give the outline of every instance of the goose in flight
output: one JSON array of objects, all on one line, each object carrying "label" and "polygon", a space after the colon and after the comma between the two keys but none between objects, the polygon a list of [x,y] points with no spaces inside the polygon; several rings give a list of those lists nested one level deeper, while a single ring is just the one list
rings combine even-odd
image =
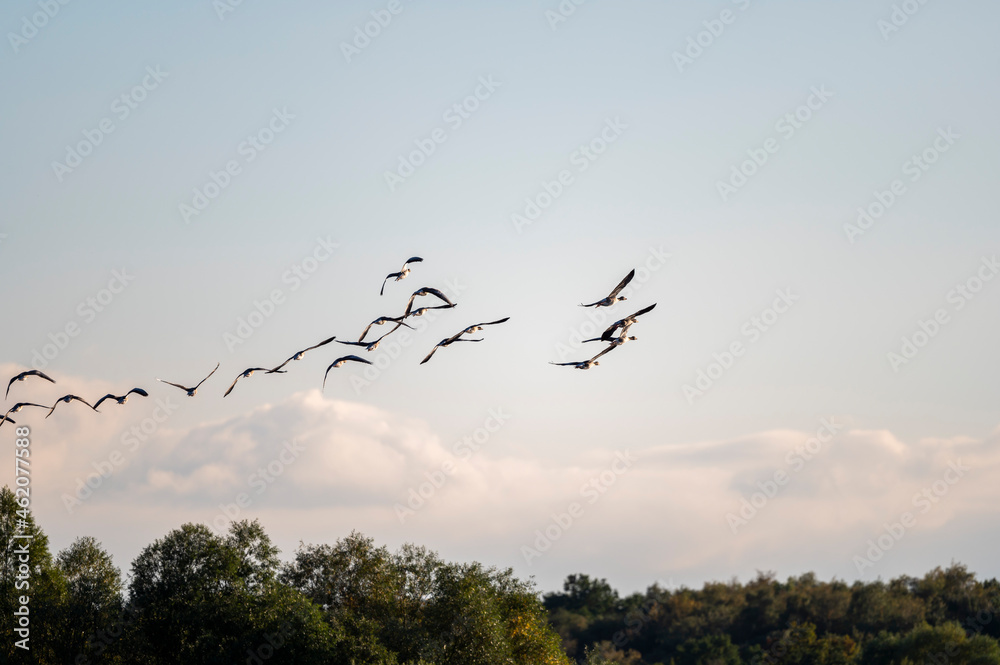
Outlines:
[{"label": "goose in flight", "polygon": [[10,386],[15,382],[20,382],[25,380],[29,376],[37,376],[50,382],[56,383],[53,379],[40,371],[32,369],[21,373],[10,379],[5,396],[5,400],[9,395]]},{"label": "goose in flight", "polygon": [[372,365],[373,363],[356,355],[348,355],[337,359],[329,365],[324,375],[323,388],[325,391],[325,384],[330,370],[334,368],[338,368],[347,362],[352,361]]},{"label": "goose in flight", "polygon": [[616,331],[621,330],[618,334],[619,337],[626,335],[629,328],[636,322],[638,317],[650,311],[656,307],[656,302],[624,318],[617,321],[604,331],[600,337],[593,340],[585,340],[590,341],[600,340],[603,341],[612,341],[616,336]]},{"label": "goose in flight", "polygon": [[450,300],[438,289],[431,287],[423,287],[412,294],[409,300],[404,314],[404,318],[410,315],[413,302],[417,296],[432,295],[445,302],[449,306],[454,307],[455,303]]},{"label": "goose in flight", "polygon": [[590,304],[581,304],[581,306],[588,307],[605,307],[613,305],[617,301],[623,301],[628,298],[618,295],[633,278],[636,270],[632,269],[626,276],[611,292],[608,296],[600,300]]},{"label": "goose in flight", "polygon": [[52,407],[46,417],[47,418],[52,415],[59,403],[69,403],[72,401],[78,401],[86,405],[96,411],[95,407],[83,399],[75,395],[69,394],[71,395],[66,395],[58,399]]},{"label": "goose in flight", "polygon": [[4,419],[8,420],[12,423],[17,424],[7,416],[11,415],[9,414],[17,413],[25,407],[30,406],[46,409],[50,408],[49,406],[33,403],[17,403],[7,411],[4,415]]},{"label": "goose in flight", "polygon": [[105,401],[110,399],[115,401],[120,405],[125,404],[131,394],[135,393],[143,397],[148,397],[148,393],[144,390],[140,388],[134,388],[122,396],[116,396],[110,393],[99,399],[93,407],[96,412],[100,405]]},{"label": "goose in flight", "polygon": [[431,306],[427,306],[416,309],[411,312],[404,314],[404,318],[411,316],[418,317],[430,310],[443,309],[449,309],[455,307],[455,304],[446,304],[448,305]]},{"label": "goose in flight", "polygon": [[398,321],[396,326],[378,338],[371,342],[367,342],[361,341],[357,342],[349,341],[337,340],[337,342],[346,345],[357,346],[365,348],[366,351],[372,351],[376,349],[382,340],[403,325],[402,321]]},{"label": "goose in flight", "polygon": [[617,347],[613,345],[605,349],[589,360],[584,361],[559,363],[551,362],[549,363],[558,366],[572,366],[577,369],[586,370],[591,368],[591,367],[599,365],[598,357],[599,358]]},{"label": "goose in flight", "polygon": [[250,377],[255,371],[262,371],[266,373],[287,373],[287,370],[268,370],[267,368],[257,367],[249,368],[245,370],[236,377],[231,385],[224,394],[224,397],[228,396],[233,390],[237,382],[242,378]]},{"label": "goose in flight", "polygon": [[212,370],[205,378],[192,388],[189,388],[179,384],[170,382],[159,378],[156,380],[186,391],[188,397],[193,397],[201,385],[216,372],[221,363],[218,363],[215,369]]},{"label": "goose in flight", "polygon": [[399,281],[406,278],[411,271],[408,265],[411,263],[422,262],[423,258],[414,256],[408,259],[403,265],[400,272],[389,273],[386,277],[380,291],[380,297],[384,292],[384,287],[387,281],[392,278],[395,278],[394,281]]},{"label": "goose in flight", "polygon": [[268,373],[278,373],[280,369],[290,362],[300,360],[306,352],[323,346],[335,340],[335,335],[319,343],[298,352],[293,355],[276,367],[266,372]]},{"label": "goose in flight", "polygon": [[403,317],[390,317],[382,316],[368,324],[359,338],[358,343],[362,342],[368,333],[372,326],[378,325],[380,326],[387,322],[392,322],[403,325],[411,329],[414,329],[410,325],[403,322]]},{"label": "goose in flight", "polygon": [[496,321],[480,323],[469,326],[451,337],[441,340],[421,362],[423,364],[430,360],[430,359],[438,349],[448,346],[453,343],[465,341],[472,342],[484,341],[481,339],[469,339],[462,336],[483,330],[484,326],[502,324],[509,320],[510,317],[506,317]]}]

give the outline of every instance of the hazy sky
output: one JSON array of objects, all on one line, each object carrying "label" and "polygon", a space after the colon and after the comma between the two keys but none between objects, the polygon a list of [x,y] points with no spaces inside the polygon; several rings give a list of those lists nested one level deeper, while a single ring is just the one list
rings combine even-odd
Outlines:
[{"label": "hazy sky", "polygon": [[[92,413],[78,403],[14,416],[32,428],[32,505],[57,550],[84,534],[100,539],[125,571],[143,546],[186,521],[210,522],[245,493],[240,517],[259,518],[288,557],[299,542],[331,542],[357,529],[392,548],[411,540],[451,557],[508,566],[554,590],[570,572],[600,575],[622,590],[752,576],[756,569],[854,579],[916,574],[957,559],[982,575],[998,576],[1000,436],[997,331],[1000,320],[1000,232],[993,194],[1000,171],[998,5],[990,2],[598,2],[262,2],[90,3],[14,0],[1,9],[0,277],[6,282],[0,364],[4,377],[41,365],[58,383],[15,383],[8,401],[52,401],[70,391],[90,399],[140,386],[151,394]],[[241,369],[275,363],[331,335],[352,340],[377,315],[397,315],[420,286],[440,287],[459,303],[371,353],[334,343],[288,365],[289,373],[243,379],[228,398],[221,395]],[[589,359],[603,346],[578,341],[654,301],[630,333],[639,336],[586,373],[547,362]],[[480,344],[455,345],[418,364],[436,342],[473,323],[506,317]],[[638,271],[624,302],[595,312],[577,306],[603,297],[632,267]],[[332,358],[355,351],[378,362],[378,372],[353,365],[333,370],[321,395],[323,371]],[[426,259],[379,297],[381,279],[413,254]],[[192,400],[154,378],[195,384],[220,361],[221,367]]]}]

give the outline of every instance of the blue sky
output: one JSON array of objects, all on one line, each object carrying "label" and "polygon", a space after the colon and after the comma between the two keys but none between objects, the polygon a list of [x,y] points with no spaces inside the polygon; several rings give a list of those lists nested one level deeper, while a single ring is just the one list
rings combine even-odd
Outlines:
[{"label": "blue sky", "polygon": [[[988,478],[998,457],[996,351],[1000,280],[984,281],[1000,242],[991,192],[998,173],[996,7],[988,2],[926,3],[892,32],[893,2],[584,3],[555,24],[558,2],[457,3],[381,2],[338,4],[244,2],[220,16],[217,2],[64,4],[43,22],[40,3],[16,1],[3,8],[2,121],[0,274],[7,280],[0,366],[14,375],[69,325],[80,329],[45,367],[62,385],[17,384],[10,399],[55,399],[67,385],[94,394],[140,386],[182,405],[72,514],[61,497],[120,446],[122,433],[153,416],[153,401],[33,421],[38,458],[35,508],[58,548],[85,533],[103,541],[126,568],[141,546],[187,520],[209,521],[247,485],[252,459],[267,464],[296,435],[314,443],[251,507],[288,554],[298,541],[330,541],[356,528],[390,545],[412,540],[454,556],[514,567],[550,590],[569,572],[588,571],[629,590],[667,579],[691,584],[764,570],[846,577],[917,573],[955,559],[995,576],[996,502]],[[347,347],[314,351],[282,376],[252,377],[222,400],[225,387],[245,367],[273,364],[330,335],[349,339],[377,316],[398,313],[421,285],[450,289],[460,306],[437,316],[384,357],[376,379],[354,366],[340,369],[318,396],[325,365]],[[585,373],[546,363],[590,357],[593,346],[573,343],[596,326],[576,304],[600,299],[632,267],[641,269],[627,300],[608,312],[611,321],[656,301],[632,332],[639,337]],[[978,463],[873,569],[858,569],[852,557],[961,455]],[[725,518],[830,416],[844,428],[746,528],[733,533]],[[639,458],[542,558],[526,562],[521,548],[566,506],[626,448]],[[512,416],[413,518],[400,523],[393,508],[499,407]],[[436,342],[475,322],[505,317],[481,344],[452,347],[417,365]],[[386,175],[437,131],[444,137],[411,176],[390,189]],[[511,222],[565,171],[571,181],[530,226]],[[684,392],[736,341],[745,348],[701,396]],[[248,339],[235,347],[225,340],[275,290],[280,300]],[[891,359],[940,309],[948,318],[905,365]],[[182,210],[232,162],[234,174],[205,209],[186,220]],[[191,401],[154,378],[195,383],[218,362],[223,367]],[[887,211],[861,234],[845,231],[863,208],[893,197]],[[779,290],[797,299],[764,331],[745,333],[774,304]],[[426,260],[379,298],[380,280],[415,253]],[[116,270],[133,279],[99,312],[84,303],[107,289]],[[343,54],[374,13],[388,21],[359,53]],[[71,172],[52,166],[89,136],[101,139]],[[734,168],[754,173],[722,196]],[[451,108],[473,106],[459,125]]]}]

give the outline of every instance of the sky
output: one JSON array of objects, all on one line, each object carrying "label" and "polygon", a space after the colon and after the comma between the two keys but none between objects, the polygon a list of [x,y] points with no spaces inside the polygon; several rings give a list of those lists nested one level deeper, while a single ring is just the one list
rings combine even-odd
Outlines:
[{"label": "sky", "polygon": [[[998,576],[1000,436],[997,330],[1000,319],[1000,230],[993,207],[1000,136],[995,2],[688,2],[272,2],[89,3],[15,0],[0,8],[0,136],[0,277],[7,285],[0,328],[0,376],[41,368],[56,384],[34,377],[12,386],[4,407],[78,394],[91,401],[140,386],[150,393],[94,412],[77,403],[12,416],[30,429],[32,507],[56,552],[84,534],[98,538],[125,573],[143,547],[184,523],[259,519],[288,559],[300,543],[330,543],[356,530],[391,548],[414,541],[451,558],[511,568],[549,592],[573,572],[601,576],[623,592],[755,576],[757,570],[851,580],[916,575],[957,560],[984,577]],[[334,343],[289,364],[286,374],[242,378],[228,398],[222,394],[243,368],[270,366],[332,335],[351,341],[377,316],[401,314],[414,290],[438,287],[459,305],[414,319],[371,352]],[[589,341],[613,322],[656,302],[629,331],[636,337],[586,371],[548,364],[589,359],[604,347]],[[437,342],[472,324],[510,316],[473,344],[452,346],[419,363]],[[626,301],[599,309],[578,307],[602,298],[633,268]],[[191,385],[221,366],[192,399],[156,378]],[[334,357],[360,353],[376,365],[349,364],[322,375]],[[410,256],[423,257],[405,280],[380,286]]]}]

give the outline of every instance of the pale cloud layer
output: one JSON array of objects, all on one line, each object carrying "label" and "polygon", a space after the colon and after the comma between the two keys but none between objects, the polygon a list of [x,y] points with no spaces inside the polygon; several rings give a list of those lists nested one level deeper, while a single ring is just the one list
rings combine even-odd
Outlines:
[{"label": "pale cloud layer", "polygon": [[[33,507],[57,550],[79,535],[94,535],[108,546],[125,569],[141,547],[187,520],[225,525],[224,513],[260,519],[286,553],[299,542],[330,542],[355,528],[391,546],[407,541],[422,543],[453,558],[474,558],[536,576],[543,588],[555,588],[566,574],[579,571],[605,575],[623,588],[639,588],[654,581],[718,579],[766,568],[793,575],[809,570],[850,579],[923,572],[921,550],[944,534],[957,552],[976,561],[1000,496],[1000,428],[981,440],[964,436],[901,441],[890,431],[851,429],[841,416],[818,420],[814,431],[772,430],[725,440],[637,448],[626,445],[587,451],[560,464],[533,456],[519,445],[506,425],[517,418],[499,408],[483,411],[481,422],[456,440],[444,440],[428,424],[361,403],[324,398],[318,391],[306,391],[229,419],[182,428],[172,423],[185,404],[174,393],[153,389],[149,399],[132,398],[127,405],[105,404],[99,416],[80,404],[62,405],[50,420],[25,410],[20,420],[32,427]],[[916,521],[879,560],[859,571],[854,559],[908,511]],[[106,384],[69,377],[56,386],[34,384],[23,391],[44,402],[71,391],[89,398],[111,390]],[[89,480],[94,487],[78,492],[78,484]],[[9,467],[3,482],[13,482]]]}]

